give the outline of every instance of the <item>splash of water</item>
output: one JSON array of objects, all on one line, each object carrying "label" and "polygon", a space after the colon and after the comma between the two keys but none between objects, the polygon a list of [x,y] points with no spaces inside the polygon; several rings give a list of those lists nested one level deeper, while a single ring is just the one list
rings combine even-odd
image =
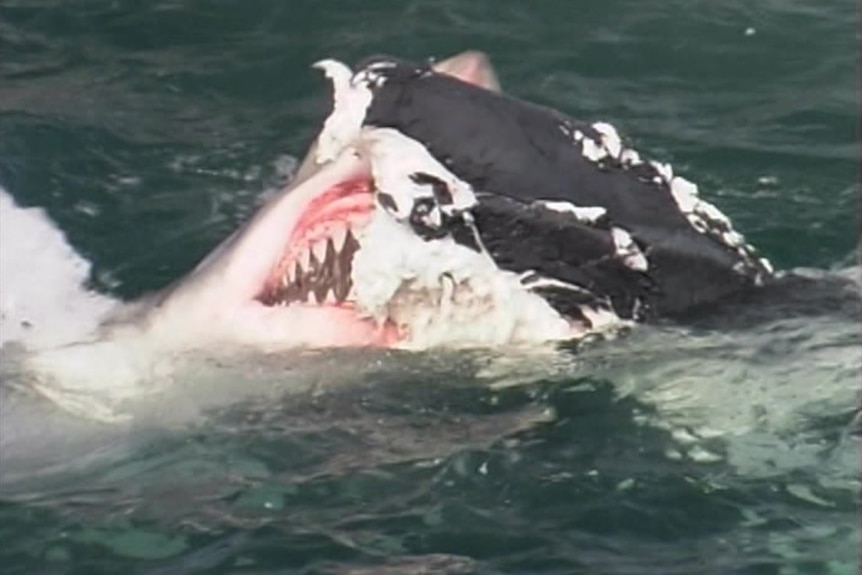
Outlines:
[{"label": "splash of water", "polygon": [[42,209],[19,207],[5,190],[0,187],[0,347],[11,341],[17,341],[32,349],[52,347],[83,339],[93,332],[101,320],[117,303],[110,298],[86,289],[82,286],[90,274],[90,264],[73,250]]}]

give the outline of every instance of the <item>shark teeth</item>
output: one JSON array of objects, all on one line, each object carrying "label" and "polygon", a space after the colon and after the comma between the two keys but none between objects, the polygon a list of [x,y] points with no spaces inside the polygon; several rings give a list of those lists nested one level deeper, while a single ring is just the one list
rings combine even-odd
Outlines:
[{"label": "shark teeth", "polygon": [[328,239],[322,239],[315,242],[312,248],[312,252],[315,257],[316,261],[321,263],[325,261],[327,254],[327,245]]},{"label": "shark teeth", "polygon": [[333,231],[331,238],[334,247],[337,251],[341,251],[344,247],[348,232],[348,228],[346,227],[337,226]]},{"label": "shark teeth", "polygon": [[352,264],[354,255],[360,247],[350,228],[345,225],[336,225],[329,229],[330,236],[315,240],[300,251],[293,260],[287,264],[281,278],[262,295],[261,300],[264,305],[284,307],[294,303],[302,303],[308,305],[338,305],[348,300],[352,290]]},{"label": "shark teeth", "polygon": [[301,268],[301,269],[305,270],[309,269],[310,265],[310,250],[305,249],[300,252],[296,262]]}]

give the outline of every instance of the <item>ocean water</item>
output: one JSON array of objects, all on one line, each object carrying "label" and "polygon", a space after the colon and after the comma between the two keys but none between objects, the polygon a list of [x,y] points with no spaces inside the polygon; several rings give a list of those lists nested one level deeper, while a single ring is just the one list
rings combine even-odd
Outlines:
[{"label": "ocean water", "polygon": [[[744,1],[614,0],[608,2],[304,1],[1,0],[0,22],[0,185],[22,206],[42,207],[73,249],[90,263],[87,286],[107,296],[129,300],[180,277],[287,179],[329,107],[326,85],[309,64],[328,56],[351,61],[382,52],[420,60],[477,48],[491,55],[505,90],[585,119],[611,121],[639,149],[690,178],[780,270],[805,270],[800,279],[689,323],[638,328],[627,337],[577,350],[400,353],[330,352],[208,366],[141,408],[131,423],[113,426],[81,422],[2,386],[2,449],[18,449],[0,484],[0,574],[546,573],[561,574],[844,574],[859,569],[859,373],[862,366],[857,278],[858,146],[857,16],[853,4],[792,0]],[[41,272],[61,262],[32,258],[34,293],[59,277]],[[21,254],[32,227],[10,251]]]}]

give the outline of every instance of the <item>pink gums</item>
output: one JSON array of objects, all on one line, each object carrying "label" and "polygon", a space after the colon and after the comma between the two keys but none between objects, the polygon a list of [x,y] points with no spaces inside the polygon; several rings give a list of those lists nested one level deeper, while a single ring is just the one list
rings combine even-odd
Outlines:
[{"label": "pink gums", "polygon": [[[293,265],[299,254],[320,238],[327,237],[332,226],[349,226],[355,229],[364,226],[374,208],[373,183],[370,178],[364,177],[344,181],[330,188],[310,201],[289,236],[284,255],[274,268],[260,294],[277,289],[289,266]],[[404,338],[399,329],[388,320],[381,325],[367,319],[360,319],[351,302],[336,305],[312,306],[305,304],[293,304],[294,313],[300,316],[299,323],[311,324],[319,320],[319,316],[304,318],[303,314],[325,311],[328,315],[327,324],[338,332],[324,336],[328,345],[337,340],[340,345],[370,345],[392,347]]]},{"label": "pink gums", "polygon": [[[302,251],[307,249],[310,244],[320,238],[328,236],[328,224],[334,223],[340,226],[345,226],[349,224],[355,228],[363,226],[374,207],[373,182],[368,178],[356,178],[339,183],[317,196],[309,202],[290,234],[283,257],[274,268],[260,293],[267,293],[278,288],[281,279]],[[342,304],[338,307],[350,307],[349,304]]]},{"label": "pink gums", "polygon": [[374,206],[372,190],[372,181],[367,178],[359,178],[343,182],[314,198],[305,209],[291,235],[288,246],[288,251],[293,246],[308,240],[311,231],[325,222],[351,220],[358,216],[364,217],[369,215]]}]

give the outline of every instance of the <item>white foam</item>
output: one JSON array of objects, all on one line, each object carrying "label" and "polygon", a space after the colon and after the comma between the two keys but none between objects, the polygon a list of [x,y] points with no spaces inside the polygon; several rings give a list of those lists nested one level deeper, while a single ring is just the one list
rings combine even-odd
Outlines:
[{"label": "white foam", "polygon": [[89,276],[90,265],[69,246],[62,233],[41,209],[25,209],[18,206],[7,192],[0,187],[0,346],[11,341],[19,341],[31,349],[48,347],[83,339],[94,330],[106,313],[117,304],[114,300],[86,289],[82,286]]}]

